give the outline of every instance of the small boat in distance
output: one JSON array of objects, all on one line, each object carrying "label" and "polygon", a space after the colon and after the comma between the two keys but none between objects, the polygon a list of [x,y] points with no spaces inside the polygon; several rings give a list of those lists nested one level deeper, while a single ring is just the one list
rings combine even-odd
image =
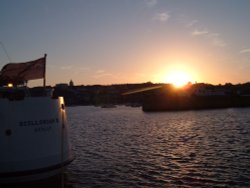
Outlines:
[{"label": "small boat in distance", "polygon": [[[45,72],[46,54],[44,57],[33,61],[22,63],[11,63],[4,66],[0,73],[0,152],[0,183],[12,183],[35,180],[51,177],[61,172],[64,166],[68,164],[74,159],[69,140],[69,127],[67,123],[64,100],[62,97],[53,98],[53,90],[45,87]],[[44,78],[44,87],[30,88],[27,87],[27,80]]]},{"label": "small boat in distance", "polygon": [[112,104],[105,104],[101,105],[101,108],[116,108],[116,105]]}]

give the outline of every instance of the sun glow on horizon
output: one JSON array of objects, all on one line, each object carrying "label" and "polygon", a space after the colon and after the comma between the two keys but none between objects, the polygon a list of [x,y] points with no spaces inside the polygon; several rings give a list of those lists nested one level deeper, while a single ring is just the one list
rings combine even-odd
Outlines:
[{"label": "sun glow on horizon", "polygon": [[190,82],[192,82],[192,78],[191,77],[187,72],[181,71],[173,71],[166,75],[164,82],[165,81],[167,83],[173,84],[175,87],[179,88],[184,86]]}]

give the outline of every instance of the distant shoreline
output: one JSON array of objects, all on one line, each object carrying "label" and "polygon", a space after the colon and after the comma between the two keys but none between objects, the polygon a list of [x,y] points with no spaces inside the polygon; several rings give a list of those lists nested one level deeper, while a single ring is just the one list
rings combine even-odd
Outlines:
[{"label": "distant shoreline", "polygon": [[[72,84],[59,84],[54,87],[53,97],[63,96],[65,100],[65,104],[68,106],[89,105],[98,106],[124,105],[129,106],[142,106],[144,111],[180,110],[191,109],[202,109],[236,107],[241,107],[250,106],[250,82],[247,83],[234,85],[229,83],[224,85],[214,85],[202,83],[194,84],[189,84],[182,88],[176,88],[170,84],[154,84],[150,82],[139,84],[127,84],[103,86],[102,85],[84,86],[75,86]],[[31,89],[35,91],[36,87]]]}]

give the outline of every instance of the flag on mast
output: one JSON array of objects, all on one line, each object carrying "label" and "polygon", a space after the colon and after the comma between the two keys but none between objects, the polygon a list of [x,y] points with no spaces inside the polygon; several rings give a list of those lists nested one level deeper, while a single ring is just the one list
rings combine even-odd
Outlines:
[{"label": "flag on mast", "polygon": [[36,60],[31,61],[27,62],[19,63],[9,63],[4,66],[0,72],[0,83],[8,84],[9,83],[18,84],[26,82],[29,80],[42,79],[43,77],[45,81],[46,56],[46,53],[45,56]]}]

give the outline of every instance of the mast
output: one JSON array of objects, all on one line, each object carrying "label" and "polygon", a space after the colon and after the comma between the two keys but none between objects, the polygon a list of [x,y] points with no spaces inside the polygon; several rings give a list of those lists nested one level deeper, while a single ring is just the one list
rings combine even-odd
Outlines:
[{"label": "mast", "polygon": [[44,67],[44,72],[43,83],[43,87],[46,88],[46,62],[47,54],[44,54],[44,58],[45,62]]}]

